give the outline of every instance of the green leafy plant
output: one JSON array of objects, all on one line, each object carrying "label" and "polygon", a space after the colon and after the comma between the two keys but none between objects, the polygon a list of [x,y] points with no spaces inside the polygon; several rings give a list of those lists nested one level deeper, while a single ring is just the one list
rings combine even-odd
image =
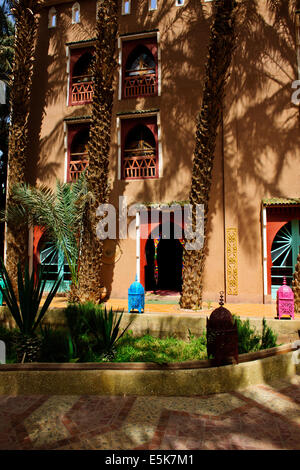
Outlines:
[{"label": "green leafy plant", "polygon": [[96,305],[90,302],[79,304],[70,304],[65,311],[68,325],[72,338],[76,346],[80,360],[93,360],[95,354],[109,357],[113,357],[115,349],[117,343],[131,325],[132,321],[121,331],[120,324],[123,316],[123,312],[113,310],[113,309],[108,310],[101,305]]},{"label": "green leafy plant", "polygon": [[277,334],[268,326],[265,318],[263,318],[263,325],[262,334],[261,345],[260,349],[265,349],[272,348],[277,346]]},{"label": "green leafy plant", "polygon": [[35,272],[29,273],[28,264],[25,268],[24,277],[22,272],[21,263],[18,264],[18,277],[17,281],[18,291],[18,297],[15,291],[7,271],[1,259],[0,268],[0,274],[3,280],[4,286],[0,285],[0,289],[7,306],[18,327],[19,331],[16,337],[18,358],[24,360],[31,362],[37,358],[40,350],[40,341],[35,332],[45,315],[53,299],[57,292],[62,279],[60,276],[54,283],[41,308],[40,306],[46,283],[46,279],[43,279],[41,268],[35,276]]},{"label": "green leafy plant", "polygon": [[238,335],[238,353],[241,354],[259,350],[260,348],[261,337],[256,331],[256,330],[251,327],[249,319],[243,321],[237,316],[233,315],[234,320],[237,325]]},{"label": "green leafy plant", "polygon": [[263,318],[263,326],[261,335],[255,330],[257,329],[251,327],[249,319],[243,321],[237,316],[233,315],[234,320],[237,324],[238,336],[238,350],[239,354],[258,351],[259,350],[271,348],[277,346],[277,336],[269,326],[268,328],[265,318]]},{"label": "green leafy plant", "polygon": [[117,343],[125,333],[133,321],[130,321],[126,327],[121,332],[120,325],[123,316],[123,312],[114,311],[111,307],[108,311],[106,307],[98,306],[95,307],[91,302],[86,310],[86,314],[83,319],[87,328],[87,332],[95,338],[95,350],[105,356],[109,356],[113,357],[115,351],[115,347]]},{"label": "green leafy plant", "polygon": [[42,340],[40,362],[77,362],[78,358],[76,356],[76,347],[73,342],[70,333],[66,330],[59,329],[55,329],[50,325],[46,324],[40,326],[40,332]]}]

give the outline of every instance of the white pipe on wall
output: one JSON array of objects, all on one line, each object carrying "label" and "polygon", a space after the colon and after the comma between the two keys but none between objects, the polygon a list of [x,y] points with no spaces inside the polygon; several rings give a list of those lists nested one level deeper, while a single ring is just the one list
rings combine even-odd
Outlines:
[{"label": "white pipe on wall", "polygon": [[262,207],[262,223],[263,253],[263,270],[264,296],[268,296],[268,282],[267,261],[267,218],[266,207]]},{"label": "white pipe on wall", "polygon": [[137,281],[140,282],[140,214],[138,211],[136,214],[136,271]]}]

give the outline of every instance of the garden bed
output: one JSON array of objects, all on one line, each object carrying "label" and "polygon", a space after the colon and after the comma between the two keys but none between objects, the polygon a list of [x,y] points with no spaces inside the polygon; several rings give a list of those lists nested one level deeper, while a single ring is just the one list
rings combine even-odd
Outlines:
[{"label": "garden bed", "polygon": [[269,383],[274,380],[288,377],[300,372],[292,359],[293,345],[289,344],[267,350],[239,355],[239,364],[211,368],[212,362],[207,360],[165,364],[161,365],[152,363],[72,363],[58,364],[52,363],[12,364],[0,365],[0,395],[25,395],[29,394],[62,395],[96,395],[175,396],[189,396],[228,392],[241,389],[259,383]]}]

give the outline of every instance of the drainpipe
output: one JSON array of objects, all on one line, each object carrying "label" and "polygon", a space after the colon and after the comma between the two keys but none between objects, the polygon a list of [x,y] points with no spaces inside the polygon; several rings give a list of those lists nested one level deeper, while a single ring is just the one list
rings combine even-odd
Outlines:
[{"label": "drainpipe", "polygon": [[222,149],[222,172],[223,178],[222,176],[223,194],[223,220],[224,242],[224,301],[226,302],[227,291],[226,278],[226,220],[225,187],[225,161],[224,140],[224,122],[223,109],[222,107],[221,116],[221,127]]},{"label": "drainpipe", "polygon": [[262,205],[262,232],[263,254],[263,290],[264,294],[263,303],[266,303],[266,299],[268,294],[268,281],[267,260],[267,216],[266,207]]},{"label": "drainpipe", "polygon": [[140,214],[138,211],[136,214],[136,277],[138,282],[140,282]]}]

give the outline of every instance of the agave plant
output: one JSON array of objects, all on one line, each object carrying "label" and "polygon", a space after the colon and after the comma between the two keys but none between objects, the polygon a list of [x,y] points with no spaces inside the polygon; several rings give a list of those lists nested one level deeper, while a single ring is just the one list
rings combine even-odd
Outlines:
[{"label": "agave plant", "polygon": [[69,326],[75,337],[79,334],[86,334],[90,337],[94,338],[94,343],[92,348],[94,352],[100,354],[104,357],[108,358],[114,356],[114,350],[117,343],[125,333],[132,322],[132,321],[121,331],[120,324],[124,313],[116,311],[111,308],[108,310],[101,305],[96,305],[91,302],[87,302],[83,304],[70,305],[67,310],[68,310],[67,315]]},{"label": "agave plant", "polygon": [[15,292],[10,278],[2,260],[1,259],[0,271],[3,281],[4,286],[0,285],[0,289],[3,295],[3,298],[19,330],[16,336],[16,349],[18,361],[27,362],[33,362],[37,360],[40,352],[41,342],[36,334],[36,330],[44,317],[52,301],[58,290],[62,277],[59,277],[52,287],[46,298],[44,303],[40,309],[40,306],[46,283],[46,279],[42,275],[42,270],[39,270],[36,277],[34,272],[29,275],[29,269],[27,265],[23,276],[20,262],[18,265],[18,299]]}]

